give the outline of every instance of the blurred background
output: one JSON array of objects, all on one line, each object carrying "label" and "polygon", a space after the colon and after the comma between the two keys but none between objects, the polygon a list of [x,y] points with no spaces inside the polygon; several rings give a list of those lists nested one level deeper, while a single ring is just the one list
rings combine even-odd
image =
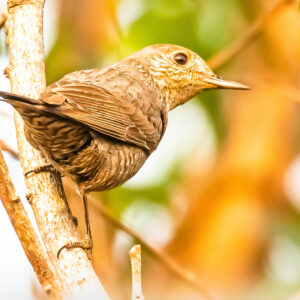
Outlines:
[{"label": "blurred background", "polygon": [[[71,71],[105,66],[149,44],[162,43],[175,43],[192,49],[207,60],[237,39],[236,46],[245,42],[242,38],[253,22],[279,2],[283,2],[266,22],[257,23],[264,30],[246,42],[241,51],[221,64],[208,60],[216,67],[215,72],[225,78],[240,81],[251,86],[251,91],[208,91],[170,113],[168,127],[162,142],[137,175],[122,187],[106,192],[92,195],[91,212],[91,225],[95,243],[94,254],[96,271],[112,300],[131,299],[131,275],[128,251],[138,241],[101,216],[97,202],[107,208],[112,216],[135,231],[154,249],[168,257],[168,261],[180,267],[181,278],[142,245],[143,274],[142,279],[145,300],[186,300],[207,299],[200,291],[187,281],[200,282],[218,299],[231,300],[287,300],[300,289],[300,97],[298,92],[300,59],[299,36],[300,22],[297,1],[253,0],[68,0],[47,0],[45,8],[45,29],[46,73],[48,85]],[[0,299],[43,299],[43,295],[3,208],[0,204]],[[6,143],[13,151],[17,151],[11,107],[0,102],[0,140]],[[73,214],[78,217],[80,230],[84,233],[83,208],[72,183],[64,181]],[[24,196],[26,192],[18,160],[8,153],[4,153],[19,194]],[[0,70],[8,66],[8,53],[3,30],[1,30]],[[9,90],[9,81],[2,75],[0,81],[1,90]],[[6,5],[5,0],[0,0],[2,11]]]}]

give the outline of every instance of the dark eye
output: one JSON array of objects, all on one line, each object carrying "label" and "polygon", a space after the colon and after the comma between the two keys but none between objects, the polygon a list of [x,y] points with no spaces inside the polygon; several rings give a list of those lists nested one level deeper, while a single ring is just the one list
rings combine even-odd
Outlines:
[{"label": "dark eye", "polygon": [[186,54],[182,53],[176,53],[174,57],[175,62],[180,65],[185,65],[187,62],[188,58]]}]

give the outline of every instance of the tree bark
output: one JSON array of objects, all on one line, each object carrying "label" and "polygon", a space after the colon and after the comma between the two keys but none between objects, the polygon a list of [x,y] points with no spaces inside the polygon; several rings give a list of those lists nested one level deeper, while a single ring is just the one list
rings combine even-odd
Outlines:
[{"label": "tree bark", "polygon": [[[57,273],[62,286],[59,292],[59,298],[86,298],[109,299],[97,277],[90,262],[82,249],[63,250],[58,260],[57,251],[68,242],[78,240],[79,236],[67,203],[60,177],[56,172],[45,172],[37,173],[31,172],[25,179],[28,192],[28,198],[34,213],[40,233],[46,248],[50,261]],[[8,0],[8,14],[7,25],[8,35],[7,39],[10,51],[10,62],[6,73],[11,82],[12,92],[18,94],[34,98],[38,97],[46,85],[45,76],[43,41],[43,14],[44,0]],[[16,112],[15,121],[20,159],[24,174],[47,163],[38,151],[32,148],[25,138],[23,128],[23,121]]]}]

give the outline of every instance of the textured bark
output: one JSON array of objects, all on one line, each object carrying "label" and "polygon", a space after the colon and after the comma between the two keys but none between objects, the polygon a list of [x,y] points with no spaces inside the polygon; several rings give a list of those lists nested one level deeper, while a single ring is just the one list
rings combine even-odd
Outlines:
[{"label": "textured bark", "polygon": [[132,275],[132,300],[144,300],[143,294],[142,291],[142,286],[141,265],[141,247],[140,245],[136,245],[132,247],[133,248],[129,251],[130,261],[131,259]]},{"label": "textured bark", "polygon": [[3,155],[0,150],[0,197],[12,224],[19,238],[26,255],[30,262],[37,276],[39,281],[46,293],[56,297],[60,289],[60,285],[48,261],[48,256],[37,236],[20,199],[17,195],[9,174]]},{"label": "textured bark", "polygon": [[[32,173],[25,178],[28,191],[28,199],[34,212],[38,227],[49,256],[49,260],[57,271],[61,284],[60,297],[96,297],[100,299],[109,299],[94,272],[93,268],[84,251],[80,249],[63,250],[58,261],[56,256],[59,248],[71,241],[75,241],[80,238],[73,222],[71,213],[67,204],[60,177],[55,173],[43,172],[38,174]],[[8,36],[8,41],[10,52],[10,63],[7,69],[7,75],[11,82],[12,92],[21,95],[37,98],[46,85],[44,67],[43,34],[43,0],[22,0],[14,1],[10,0],[8,4],[8,18],[7,22]],[[23,122],[20,116],[16,113],[15,120],[21,164],[25,173],[35,168],[46,164],[40,153],[31,147],[24,137]]]}]

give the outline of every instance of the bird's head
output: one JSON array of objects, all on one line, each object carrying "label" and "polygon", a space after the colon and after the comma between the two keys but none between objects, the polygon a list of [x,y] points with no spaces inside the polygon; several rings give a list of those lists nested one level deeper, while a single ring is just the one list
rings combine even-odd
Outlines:
[{"label": "bird's head", "polygon": [[135,53],[134,55],[140,65],[146,65],[146,68],[160,89],[163,95],[165,96],[169,110],[174,108],[179,105],[183,104],[199,93],[201,91],[205,89],[225,88],[228,89],[248,89],[248,87],[238,82],[227,81],[222,79],[213,73],[213,72],[200,56],[188,49],[180,46],[167,44],[158,44],[149,46]]}]

